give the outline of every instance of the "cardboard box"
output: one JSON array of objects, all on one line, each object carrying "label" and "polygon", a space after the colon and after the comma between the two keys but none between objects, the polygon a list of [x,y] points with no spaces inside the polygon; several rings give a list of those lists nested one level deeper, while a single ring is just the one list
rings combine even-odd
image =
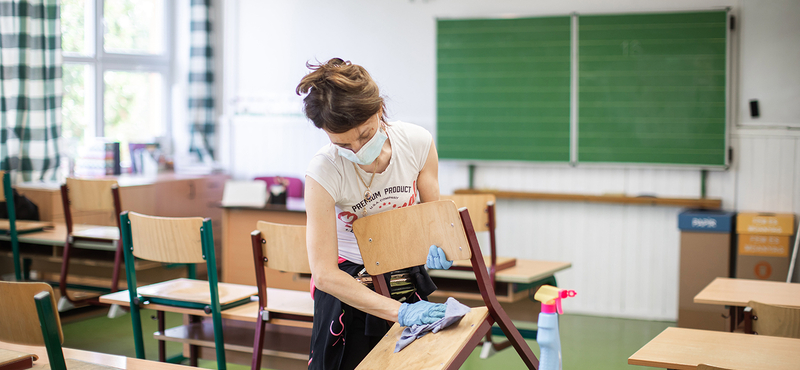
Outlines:
[{"label": "cardboard box", "polygon": [[740,255],[737,258],[737,266],[736,277],[738,278],[777,281],[785,281],[788,274],[789,264],[789,257],[754,256]]},{"label": "cardboard box", "polygon": [[679,214],[678,225],[681,231],[680,247],[678,321],[678,327],[721,331],[725,331],[728,326],[725,316],[729,313],[724,306],[715,305],[697,304],[693,302],[694,296],[717,277],[731,277],[734,269],[732,262],[735,255],[732,232],[735,214],[731,212],[709,211],[686,211]]},{"label": "cardboard box", "polygon": [[794,234],[794,214],[768,213],[762,213],[745,212],[737,214],[736,229],[737,234],[778,235],[785,235],[789,236]]},{"label": "cardboard box", "polygon": [[760,256],[783,257],[788,258],[790,251],[790,236],[772,235],[762,235],[740,234],[738,237],[738,256]]}]

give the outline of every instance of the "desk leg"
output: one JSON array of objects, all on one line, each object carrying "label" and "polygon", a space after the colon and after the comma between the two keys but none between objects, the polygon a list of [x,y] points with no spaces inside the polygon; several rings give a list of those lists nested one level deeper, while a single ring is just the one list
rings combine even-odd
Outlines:
[{"label": "desk leg", "polygon": [[[190,366],[197,367],[198,365],[199,349],[200,348],[196,345],[189,344],[189,349],[190,357],[189,355]],[[189,319],[189,323],[196,323],[202,321],[202,317],[191,315],[190,314]]]},{"label": "desk leg", "polygon": [[[165,333],[165,315],[164,311],[157,311],[157,322],[158,330],[163,336]],[[166,343],[163,339],[158,341],[159,361],[162,362],[166,362]]]}]

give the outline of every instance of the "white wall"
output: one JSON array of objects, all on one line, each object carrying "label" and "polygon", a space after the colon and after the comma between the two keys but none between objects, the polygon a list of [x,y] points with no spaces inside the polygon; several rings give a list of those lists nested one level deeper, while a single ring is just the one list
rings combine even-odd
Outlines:
[{"label": "white wall", "polygon": [[[732,169],[708,174],[708,197],[721,198],[725,209],[791,212],[800,213],[800,131],[784,128],[800,124],[798,97],[800,93],[800,32],[796,20],[800,15],[800,2],[793,0],[758,2],[751,0],[606,1],[446,0],[342,0],[333,2],[321,0],[274,1],[270,0],[228,0],[226,9],[236,14],[225,26],[226,38],[236,45],[235,52],[226,54],[225,92],[226,114],[247,110],[292,115],[300,125],[300,99],[293,91],[306,70],[304,63],[338,56],[366,66],[388,98],[390,117],[420,124],[436,134],[436,74],[435,23],[437,18],[491,17],[634,12],[708,9],[731,6],[739,25],[733,46],[741,52],[733,59],[734,103],[760,99],[762,118],[746,119],[747,106],[736,107],[730,142],[735,154]],[[500,254],[522,258],[572,261],[573,268],[557,275],[559,285],[577,290],[580,295],[566,304],[568,311],[600,315],[675,320],[677,315],[679,235],[676,225],[680,208],[626,205],[500,200],[498,204],[498,246]],[[625,168],[570,167],[524,163],[479,163],[475,175],[475,186],[498,189],[598,194],[606,193],[647,194],[680,197],[700,197],[700,171],[692,170]],[[274,135],[263,137],[255,135],[249,139],[287,148],[281,165],[302,175],[310,144],[290,145],[320,138]],[[235,159],[234,176],[248,177],[259,170],[268,173],[279,171],[274,163],[257,156],[243,155],[236,149],[250,143],[230,142]],[[440,181],[443,194],[467,186],[467,165],[443,160],[440,167]],[[248,126],[263,132],[274,126],[268,118],[232,117],[231,130]],[[252,158],[242,164],[239,158]]]}]

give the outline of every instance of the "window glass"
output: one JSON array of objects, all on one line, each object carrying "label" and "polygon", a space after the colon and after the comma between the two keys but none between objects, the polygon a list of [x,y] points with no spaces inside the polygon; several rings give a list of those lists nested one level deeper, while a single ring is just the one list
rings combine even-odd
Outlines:
[{"label": "window glass", "polygon": [[91,55],[93,49],[91,37],[91,29],[93,22],[87,22],[87,19],[93,14],[92,11],[93,2],[84,0],[61,0],[61,17],[62,39],[62,48],[64,52],[70,54]]},{"label": "window glass", "polygon": [[90,103],[93,96],[92,92],[93,70],[92,66],[87,64],[69,63],[63,64],[63,81],[64,93],[62,103],[62,113],[63,117],[62,128],[62,136],[78,143],[83,143],[85,137],[90,137],[94,136],[94,132],[91,121],[93,105]]},{"label": "window glass", "polygon": [[104,137],[120,142],[123,155],[123,160],[127,160],[127,149],[129,143],[137,143],[152,142],[155,138],[164,135],[162,87],[163,81],[161,73],[153,72],[106,71],[104,75],[105,90],[104,95]]},{"label": "window glass", "polygon": [[164,20],[164,7],[163,0],[105,0],[104,5],[104,48],[106,52],[113,53],[138,54],[161,54],[163,50]]}]

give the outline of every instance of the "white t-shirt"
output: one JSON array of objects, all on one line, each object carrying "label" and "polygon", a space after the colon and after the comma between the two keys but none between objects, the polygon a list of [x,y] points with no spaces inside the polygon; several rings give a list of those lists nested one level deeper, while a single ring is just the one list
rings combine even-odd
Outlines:
[{"label": "white t-shirt", "polygon": [[381,173],[376,173],[370,188],[373,197],[367,202],[364,198],[364,194],[367,189],[358,176],[368,185],[372,175],[339,155],[335,145],[329,144],[320,149],[312,159],[305,174],[312,178],[325,188],[335,201],[339,256],[355,263],[364,264],[351,227],[353,222],[363,215],[363,209],[367,210],[367,216],[388,210],[408,206],[418,201],[416,182],[419,174],[426,162],[433,138],[426,129],[413,124],[397,121],[388,124],[387,133],[392,149],[391,157],[388,167]]}]

